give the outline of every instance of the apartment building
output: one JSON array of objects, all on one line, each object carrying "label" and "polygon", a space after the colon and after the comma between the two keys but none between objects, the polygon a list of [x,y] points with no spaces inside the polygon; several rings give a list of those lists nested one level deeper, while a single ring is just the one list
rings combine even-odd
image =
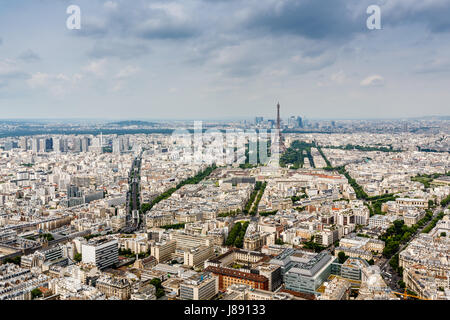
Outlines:
[{"label": "apartment building", "polygon": [[96,288],[101,292],[105,294],[107,298],[114,296],[115,297],[121,300],[129,300],[131,293],[131,286],[127,278],[117,278],[112,276],[106,275],[102,275],[96,282]]},{"label": "apartment building", "polygon": [[281,268],[286,289],[309,294],[315,294],[316,291],[329,276],[331,273],[331,266],[335,259],[327,252],[313,253],[302,250],[298,250],[289,248],[279,255],[271,260],[269,263],[280,266]]},{"label": "apartment building", "polygon": [[165,262],[171,259],[173,253],[175,253],[176,247],[176,242],[171,240],[170,240],[168,241],[167,241],[155,243],[150,247],[150,251],[151,255],[155,257],[159,263]]},{"label": "apartment building", "polygon": [[214,256],[214,251],[213,247],[207,246],[201,246],[196,248],[195,248],[188,251],[184,251],[184,265],[186,266],[198,268],[203,268],[204,266],[204,262],[208,259]]},{"label": "apartment building", "polygon": [[240,284],[235,284],[228,287],[227,290],[223,295],[223,300],[255,300],[259,301],[276,300],[295,300],[299,299],[288,293],[284,292],[273,292],[259,289],[255,289],[248,285]]},{"label": "apartment building", "polygon": [[337,277],[333,277],[331,281],[324,282],[323,287],[320,294],[317,299],[320,300],[348,300],[350,295],[351,283],[343,278]]},{"label": "apartment building", "polygon": [[100,269],[104,269],[112,266],[118,262],[118,242],[116,239],[104,238],[99,239],[93,239],[86,243],[82,243],[82,262],[87,264],[90,263],[96,265]]},{"label": "apartment building", "polygon": [[179,249],[184,250],[188,250],[201,246],[209,246],[211,241],[210,237],[206,236],[198,236],[187,234],[183,232],[173,232],[170,236],[171,240],[174,240],[176,243],[176,248]]},{"label": "apartment building", "polygon": [[244,272],[229,268],[209,266],[204,270],[215,274],[219,279],[219,291],[225,291],[230,285],[237,284],[246,284],[256,289],[268,290],[269,286],[269,280],[264,276],[255,274],[248,272]]},{"label": "apartment building", "polygon": [[209,273],[201,273],[203,274],[198,274],[186,280],[180,284],[180,299],[185,300],[209,300],[218,294],[219,288],[219,278]]},{"label": "apartment building", "polygon": [[416,207],[426,209],[428,208],[428,201],[425,199],[404,198],[397,198],[396,200],[396,204],[400,206]]},{"label": "apartment building", "polygon": [[404,250],[399,253],[399,265],[405,269],[417,265],[421,265],[431,272],[434,272],[438,275],[445,276],[450,270],[450,254],[448,249],[450,246],[450,238],[446,237],[433,238],[433,237],[427,234],[419,234]]}]

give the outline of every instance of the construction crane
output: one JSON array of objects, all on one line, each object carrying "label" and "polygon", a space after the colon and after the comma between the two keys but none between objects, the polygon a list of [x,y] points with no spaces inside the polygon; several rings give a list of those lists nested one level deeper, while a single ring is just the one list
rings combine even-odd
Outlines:
[{"label": "construction crane", "polygon": [[407,289],[405,287],[404,293],[401,293],[393,291],[391,292],[398,295],[403,296],[404,300],[406,300],[408,296],[409,297],[415,298],[421,300],[431,300],[426,298],[425,298],[414,295],[411,295],[407,293]]}]

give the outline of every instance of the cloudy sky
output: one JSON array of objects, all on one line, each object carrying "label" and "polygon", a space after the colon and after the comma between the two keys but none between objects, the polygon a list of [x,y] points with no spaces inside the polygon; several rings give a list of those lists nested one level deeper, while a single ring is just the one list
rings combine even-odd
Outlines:
[{"label": "cloudy sky", "polygon": [[[34,118],[193,119],[244,118],[257,115],[274,117],[275,103],[280,100],[283,116],[300,115],[310,118],[366,118],[409,117],[427,115],[450,115],[450,0],[161,0],[0,0],[0,118]],[[366,28],[367,7],[373,4],[381,6],[382,30],[370,30]],[[67,7],[72,4],[81,7],[81,30],[70,30],[66,28]]]}]

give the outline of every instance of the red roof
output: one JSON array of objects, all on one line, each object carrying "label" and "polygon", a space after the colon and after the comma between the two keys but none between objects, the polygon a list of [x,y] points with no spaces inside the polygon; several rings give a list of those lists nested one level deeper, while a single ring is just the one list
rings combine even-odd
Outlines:
[{"label": "red roof", "polygon": [[244,279],[253,281],[258,282],[265,282],[269,280],[265,276],[244,272],[243,272],[228,268],[210,266],[205,269],[205,271],[211,272],[215,274],[227,276]]}]

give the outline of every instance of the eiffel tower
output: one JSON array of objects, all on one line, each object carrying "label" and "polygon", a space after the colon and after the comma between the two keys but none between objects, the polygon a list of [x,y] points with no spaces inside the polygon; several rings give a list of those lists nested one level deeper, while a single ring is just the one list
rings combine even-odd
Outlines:
[{"label": "eiffel tower", "polygon": [[281,131],[281,126],[280,109],[280,105],[278,101],[277,106],[277,123],[278,137],[276,143],[278,143],[280,153],[284,153],[286,150],[283,137]]}]

